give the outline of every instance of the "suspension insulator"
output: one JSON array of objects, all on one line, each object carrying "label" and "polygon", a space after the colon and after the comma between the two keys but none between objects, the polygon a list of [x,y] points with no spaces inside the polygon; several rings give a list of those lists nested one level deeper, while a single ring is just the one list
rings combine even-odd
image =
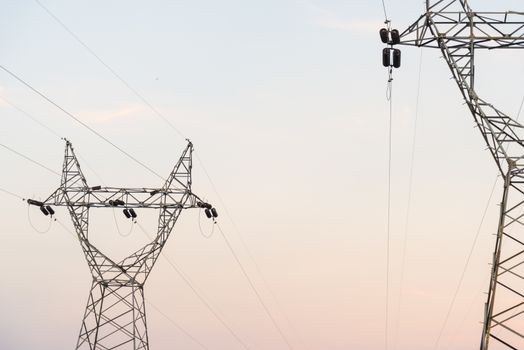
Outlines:
[{"label": "suspension insulator", "polygon": [[131,216],[131,215],[128,209],[124,209],[123,212],[125,216],[125,217],[129,219]]},{"label": "suspension insulator", "polygon": [[135,209],[129,209],[129,214],[130,214],[132,218],[137,218],[137,213],[133,210]]},{"label": "suspension insulator", "polygon": [[381,41],[384,43],[388,43],[389,38],[388,37],[388,30],[385,28],[383,28],[379,30]]},{"label": "suspension insulator", "polygon": [[398,30],[397,29],[393,29],[391,32],[391,36],[392,44],[395,45],[400,43],[400,35]]},{"label": "suspension insulator", "polygon": [[393,52],[393,65],[395,68],[399,68],[401,65],[401,51],[398,49],[394,49]]},{"label": "suspension insulator", "polygon": [[205,210],[205,214],[207,218],[211,218],[212,217],[211,210],[207,208]]},{"label": "suspension insulator", "polygon": [[27,199],[27,203],[31,205],[39,206],[43,206],[44,203],[42,202],[31,199]]},{"label": "suspension insulator", "polygon": [[50,215],[54,215],[55,213],[54,209],[50,206],[47,206],[45,207],[48,212]]},{"label": "suspension insulator", "polygon": [[391,64],[391,52],[390,54],[391,49],[389,48],[384,48],[382,52],[382,62],[384,67],[389,67]]},{"label": "suspension insulator", "polygon": [[219,217],[218,216],[217,210],[214,208],[212,208],[211,211],[212,216],[215,218]]},{"label": "suspension insulator", "polygon": [[40,206],[40,211],[46,216],[50,215],[49,214],[49,213],[45,207],[44,206]]},{"label": "suspension insulator", "polygon": [[154,190],[150,192],[150,196],[153,196],[159,193],[159,191],[158,190]]}]

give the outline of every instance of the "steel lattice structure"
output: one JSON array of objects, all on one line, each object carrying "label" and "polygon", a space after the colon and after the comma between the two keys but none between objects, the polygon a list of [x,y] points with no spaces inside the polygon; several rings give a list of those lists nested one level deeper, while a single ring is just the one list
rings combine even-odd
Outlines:
[{"label": "steel lattice structure", "polygon": [[400,34],[400,42],[388,43],[440,49],[487,145],[504,179],[503,193],[487,301],[485,305],[481,350],[490,348],[505,349],[524,349],[524,151],[523,126],[515,120],[478,96],[475,87],[475,50],[516,49],[524,49],[524,12],[476,12],[471,9],[466,0],[443,0],[430,2],[426,2],[426,12],[413,24]]},{"label": "steel lattice structure", "polygon": [[[149,349],[144,298],[144,284],[168,239],[171,232],[182,210],[196,207],[205,208],[210,212],[211,206],[203,202],[191,191],[192,179],[192,160],[193,144],[189,142],[162,188],[139,188],[89,187],[83,174],[71,143],[67,139],[60,187],[43,202],[28,200],[29,204],[38,205],[45,215],[54,214],[53,206],[66,206],[69,212],[79,241],[91,272],[93,280],[76,348],[78,350],[96,350],[121,349],[145,350]],[[90,241],[88,234],[90,208],[125,208],[135,216],[134,208],[159,209],[158,228],[156,236],[151,242],[121,261],[114,261],[95,247]]]}]

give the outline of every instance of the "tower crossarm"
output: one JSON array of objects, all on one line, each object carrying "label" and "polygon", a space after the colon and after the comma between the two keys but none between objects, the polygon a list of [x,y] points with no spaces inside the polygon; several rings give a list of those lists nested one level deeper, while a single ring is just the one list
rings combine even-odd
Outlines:
[{"label": "tower crossarm", "polygon": [[[199,197],[185,188],[127,188],[107,187],[77,188],[59,188],[44,201],[42,202],[44,205],[63,206],[82,206],[92,208],[108,208],[113,207],[151,209],[170,208],[178,208],[185,209],[197,207]],[[187,196],[190,200],[181,200]],[[63,196],[66,191],[68,196]]]},{"label": "tower crossarm", "polygon": [[442,1],[429,7],[429,10],[414,23],[401,33],[401,44],[422,47],[440,48],[439,40],[446,40],[448,48],[468,47],[473,45],[475,49],[502,49],[506,48],[519,49],[524,49],[524,12],[509,11],[505,12],[472,12],[447,10],[448,6],[443,5]]},{"label": "tower crossarm", "polygon": [[431,5],[427,2],[427,12],[401,34],[400,45],[413,45],[421,47],[434,47],[440,49],[467,104],[484,139],[502,174],[506,173],[510,162],[515,166],[524,168],[523,156],[524,152],[524,128],[520,123],[498,109],[488,102],[479,97],[475,89],[475,49],[516,48],[524,48],[524,12],[474,12],[464,0],[440,0]]}]

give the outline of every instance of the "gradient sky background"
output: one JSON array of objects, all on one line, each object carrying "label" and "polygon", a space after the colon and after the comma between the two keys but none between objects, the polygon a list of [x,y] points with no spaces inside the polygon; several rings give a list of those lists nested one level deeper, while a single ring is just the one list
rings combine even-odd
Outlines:
[{"label": "gradient sky background", "polygon": [[[384,20],[380,1],[330,0],[198,1],[74,1],[42,0],[67,26],[194,142],[195,148],[234,222],[230,221],[200,162],[194,162],[194,190],[219,207],[220,223],[295,350],[383,349],[384,340],[388,104],[385,97],[387,74],[380,61],[381,43],[377,33]],[[418,350],[433,349],[498,173],[438,51],[403,48],[403,67],[394,73],[390,326],[390,349]],[[1,1],[0,24],[0,62],[84,121],[160,173],[168,175],[186,143],[175,133],[32,0]],[[92,280],[77,241],[55,222],[47,234],[35,233],[27,218],[41,231],[50,223],[35,209],[6,194],[0,194],[0,274],[0,349],[73,349]],[[218,233],[206,240],[198,229],[199,211],[184,211],[164,252],[191,280],[251,349],[286,349]],[[160,186],[158,179],[116,151],[6,74],[0,72],[0,95],[74,143],[90,185]],[[437,349],[472,349],[478,346],[500,195],[497,187],[454,307]],[[187,287],[164,258],[160,258],[146,286],[146,299],[211,349],[237,349],[241,348]],[[477,88],[480,95],[511,115],[516,115],[524,93],[522,51],[480,53],[477,60]],[[1,142],[60,172],[64,145],[61,140],[0,99]],[[60,178],[0,148],[1,187],[29,197],[43,199],[58,186]],[[146,241],[137,226],[127,238],[119,237],[111,210],[94,212],[90,236],[103,250],[118,258]],[[147,312],[151,349],[202,349],[150,305]],[[404,284],[400,285],[403,238],[405,234],[411,152],[420,59],[422,78]],[[395,28],[404,29],[423,12],[422,0],[387,0],[388,11]],[[521,1],[471,0],[471,7],[487,10],[523,10]],[[152,233],[155,229],[155,217],[141,211],[139,220]],[[122,232],[128,232],[130,225],[118,211],[116,218]],[[242,244],[243,239],[262,271],[266,284]],[[66,211],[60,208],[56,217],[71,228]],[[209,232],[209,221],[204,220],[203,232]]]}]

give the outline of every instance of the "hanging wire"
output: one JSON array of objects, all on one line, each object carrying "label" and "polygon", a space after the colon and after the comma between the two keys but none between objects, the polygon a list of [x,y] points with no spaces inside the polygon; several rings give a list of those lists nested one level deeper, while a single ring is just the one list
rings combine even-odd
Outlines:
[{"label": "hanging wire", "polygon": [[17,194],[7,190],[3,188],[0,188],[0,191],[4,193],[12,196],[22,200],[22,201],[26,201],[26,199],[24,197],[20,196]]},{"label": "hanging wire", "polygon": [[28,203],[27,208],[27,218],[28,222],[34,231],[40,234],[47,234],[50,230],[54,221],[56,221],[57,220],[52,217],[54,216],[49,216],[49,222],[48,227],[42,230],[38,229],[31,220],[30,209],[31,206]]},{"label": "hanging wire", "polygon": [[385,23],[388,23],[389,21],[386,8],[385,0],[382,0],[382,5],[385,19]]},{"label": "hanging wire", "polygon": [[116,78],[129,90],[139,99],[146,105],[173,130],[180,136],[184,139],[187,139],[181,131],[165,116],[157,109],[140,93],[134,88],[120,75],[108,64],[92,49],[77,35],[62,21],[48,8],[39,1],[35,0],[36,3],[52,18],[98,61]]},{"label": "hanging wire", "polygon": [[389,303],[390,281],[390,246],[391,224],[391,180],[392,158],[392,138],[393,116],[393,100],[392,96],[393,88],[393,80],[391,76],[391,67],[390,70],[390,77],[388,81],[389,99],[388,97],[389,105],[389,124],[388,137],[388,164],[387,205],[387,226],[386,249],[386,289],[385,312],[385,349],[387,350],[389,345]]},{"label": "hanging wire", "polygon": [[136,158],[119,146],[114,143],[94,129],[79,119],[73,114],[69,112],[54,101],[38,90],[14,73],[2,65],[0,65],[0,69],[2,70],[38,95],[61,111],[69,117],[98,137],[107,143],[133,161],[142,167],[158,177],[163,180],[165,180],[164,178],[151,168]]},{"label": "hanging wire", "polygon": [[400,289],[397,309],[398,319],[399,320],[396,325],[395,338],[395,343],[397,343],[401,317],[400,318],[403,298],[404,274],[405,274],[406,256],[408,238],[411,209],[413,182],[417,133],[417,128],[419,116],[421,87],[421,83],[422,63],[423,63],[422,56],[423,51],[420,49],[419,67],[417,88],[413,132],[411,151],[411,156],[408,187],[408,197],[406,213],[401,258]]},{"label": "hanging wire", "polygon": [[23,158],[40,167],[56,175],[60,176],[61,174],[44,165],[25,155],[17,151],[12,148],[0,143],[0,147],[2,147],[7,150]]},{"label": "hanging wire", "polygon": [[170,317],[159,308],[153,304],[148,300],[146,300],[146,303],[150,306],[167,320],[181,332],[187,337],[202,348],[208,350],[209,348],[192,335],[186,330],[182,327]]},{"label": "hanging wire", "polygon": [[[466,272],[469,266],[470,261],[478,240],[485,218],[500,176],[498,173],[494,181],[487,203],[484,210],[475,236],[468,255],[456,288],[449,306],[442,326],[439,332],[439,334],[434,345],[433,350],[437,349],[440,343],[441,338],[449,320],[450,315],[453,309],[459,292],[462,287],[463,280]],[[523,96],[516,116],[515,121],[519,121],[524,104],[524,96]],[[511,146],[511,143],[508,147],[508,151]],[[518,217],[520,217],[521,213]]]},{"label": "hanging wire", "polygon": [[242,234],[233,218],[228,209],[227,205],[218,191],[216,186],[214,182],[210,176],[207,170],[197,152],[194,153],[194,154],[210,184],[224,211],[227,217],[231,223],[244,249],[257,271],[266,288],[269,292],[275,302],[281,313],[290,327],[297,336],[304,349],[308,349],[308,347],[290,320],[290,319],[281,306],[276,295],[270,287],[268,282],[255,258],[244,239]]},{"label": "hanging wire", "polygon": [[117,219],[114,206],[113,208],[112,206],[113,219],[114,219],[115,226],[119,235],[122,237],[128,237],[132,234],[134,226],[135,221],[133,220],[131,220],[131,224],[129,229],[127,233],[122,233],[122,232],[117,221]]},{"label": "hanging wire", "polygon": [[453,309],[459,292],[462,286],[463,281],[472,256],[478,240],[490,204],[494,193],[496,188],[498,176],[492,187],[487,203],[485,207],[476,233],[471,247],[469,252],[458,283],[453,295],[452,299],[447,311],[443,324],[440,329],[438,336],[434,344],[433,349],[434,350],[438,348],[443,332],[446,327],[449,320],[450,315]]},{"label": "hanging wire", "polygon": [[[209,348],[203,344],[195,337],[164,313],[159,308],[149,301],[146,301],[149,305],[163,316],[172,324],[186,336],[201,347],[207,350]],[[77,235],[73,232],[63,223],[56,216],[52,218],[52,222],[55,222],[60,225],[63,229],[65,231],[76,241]],[[0,188],[0,191],[19,199],[25,200],[23,197],[13,192]],[[28,215],[29,217],[29,212]]]},{"label": "hanging wire", "polygon": [[198,224],[201,235],[205,238],[208,239],[212,238],[213,234],[214,234],[214,230],[216,223],[216,221],[213,221],[213,222],[210,234],[205,234],[202,228],[201,223],[201,218],[203,214],[203,212],[202,207],[199,211],[198,218]]},{"label": "hanging wire", "polygon": [[267,306],[263,300],[261,296],[247,272],[241,262],[224,232],[217,222],[217,226],[220,233],[234,258],[236,262],[257,298],[259,302],[271,321],[274,326],[284,341],[287,345],[289,349],[293,349],[293,348],[283,331],[278,324]]},{"label": "hanging wire", "polygon": [[26,111],[20,108],[4,97],[0,95],[0,100],[4,102],[5,103],[30,119],[34,122],[41,126],[43,128],[47,130],[48,132],[61,139],[63,139],[63,137],[57,133],[57,132],[38,120],[38,119],[33,116]]},{"label": "hanging wire", "polygon": [[[146,105],[172,129],[179,135],[185,138],[182,132],[176,127],[144,97],[124,79],[96,53],[70,29],[48,8],[43,5],[40,1],[36,0],[34,1],[45,10],[45,12],[49,15],[62,27],[81,45],[94,57],[107,69],[121,82]],[[253,262],[255,258],[249,253]],[[247,248],[246,244],[242,241],[245,248]],[[108,140],[104,138],[105,142],[109,142]],[[127,157],[132,157],[126,153]],[[99,137],[103,137],[97,133]],[[153,171],[149,167],[148,170]],[[132,158],[133,160],[138,161],[136,159]],[[230,219],[231,221],[231,216],[228,215]],[[258,265],[257,268],[260,273]],[[89,128],[93,132],[95,131]],[[384,9],[385,11],[385,4]]]}]

